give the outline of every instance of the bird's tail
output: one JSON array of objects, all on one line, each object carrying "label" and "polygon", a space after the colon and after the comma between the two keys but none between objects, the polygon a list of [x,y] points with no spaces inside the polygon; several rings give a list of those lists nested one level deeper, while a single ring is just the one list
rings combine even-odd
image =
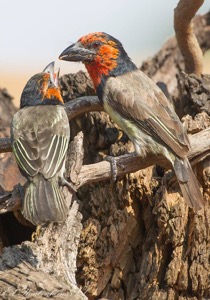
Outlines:
[{"label": "bird's tail", "polygon": [[199,184],[196,177],[195,176],[188,159],[187,158],[183,159],[178,158],[176,157],[174,165],[174,170],[176,174],[182,193],[185,200],[189,207],[193,207],[198,210],[202,208],[204,205],[204,200],[201,192],[199,186]]},{"label": "bird's tail", "polygon": [[49,221],[54,222],[61,222],[65,220],[68,212],[68,208],[63,196],[60,191],[57,177],[53,177],[49,179],[45,179],[41,174],[37,174],[33,179],[26,188],[25,193],[23,208],[22,212],[25,218],[35,225],[40,225],[45,223]]}]

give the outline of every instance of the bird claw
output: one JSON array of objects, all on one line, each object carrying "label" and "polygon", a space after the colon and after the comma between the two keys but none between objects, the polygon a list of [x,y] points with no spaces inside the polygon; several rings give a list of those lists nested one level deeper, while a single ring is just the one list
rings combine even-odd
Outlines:
[{"label": "bird claw", "polygon": [[60,185],[62,186],[66,186],[70,189],[72,193],[76,193],[77,191],[77,190],[73,184],[67,181],[64,177],[60,177],[59,180]]},{"label": "bird claw", "polygon": [[41,225],[37,225],[36,230],[36,231],[32,233],[31,238],[32,242],[35,242],[38,237],[40,236],[41,232],[42,225],[41,227]]},{"label": "bird claw", "polygon": [[19,192],[21,200],[21,206],[22,206],[24,199],[25,196],[25,192],[24,188],[21,184],[17,184],[15,187],[14,191],[13,191],[12,195],[16,193],[16,191]]},{"label": "bird claw", "polygon": [[135,157],[136,155],[136,153],[134,152],[132,153],[124,154],[120,156],[117,157],[118,159],[117,161],[116,157],[111,156],[108,155],[103,159],[106,160],[109,162],[110,162],[111,166],[111,177],[113,182],[115,182],[117,178],[117,172],[118,174],[117,167],[117,166],[123,170],[124,172],[125,168],[125,165],[119,162],[119,159],[120,157],[124,158],[128,157],[126,158]]},{"label": "bird claw", "polygon": [[111,180],[112,182],[116,182],[117,178],[117,166],[118,164],[115,157],[107,155],[104,159],[105,160],[109,162],[111,166]]}]

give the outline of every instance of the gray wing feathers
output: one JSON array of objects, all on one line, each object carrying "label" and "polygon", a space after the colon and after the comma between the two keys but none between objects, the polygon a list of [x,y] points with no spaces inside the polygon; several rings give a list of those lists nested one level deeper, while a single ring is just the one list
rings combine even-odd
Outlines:
[{"label": "gray wing feathers", "polygon": [[189,140],[187,135],[184,130],[181,122],[169,101],[155,83],[147,77],[139,70],[134,72],[133,72],[114,78],[108,78],[104,92],[104,94],[110,105],[123,116],[139,125],[139,128],[145,131],[149,134],[165,142],[178,156],[183,157],[186,155],[190,147]]},{"label": "gray wing feathers", "polygon": [[43,224],[49,221],[53,221],[60,222],[64,221],[68,213],[68,207],[64,198],[59,188],[57,175],[47,180],[43,176],[39,174],[33,178],[33,181],[29,182],[28,186],[25,191],[25,198],[23,204],[23,216],[27,219],[32,223],[36,225]]},{"label": "gray wing feathers", "polygon": [[38,173],[42,173],[45,178],[50,178],[56,174],[62,167],[67,149],[70,135],[68,119],[64,108],[59,106],[38,106],[36,107],[30,107],[21,110],[14,116],[12,124],[12,139],[13,149],[20,167],[30,176],[34,176]]}]

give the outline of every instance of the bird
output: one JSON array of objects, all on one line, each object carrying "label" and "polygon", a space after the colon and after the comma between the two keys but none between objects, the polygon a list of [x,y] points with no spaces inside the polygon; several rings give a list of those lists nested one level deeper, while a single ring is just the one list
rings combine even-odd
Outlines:
[{"label": "bird", "polygon": [[62,96],[60,91],[58,82],[59,78],[59,70],[54,71],[54,62],[52,62],[41,72],[32,76],[26,84],[22,92],[20,100],[20,109],[14,116],[11,123],[11,140],[13,152],[20,170],[27,180],[23,197],[22,213],[25,218],[35,225],[42,225],[48,222],[62,222],[67,218],[68,208],[59,186],[59,180],[63,178],[63,174],[65,167],[66,154],[70,137],[70,130],[69,123]]},{"label": "bird", "polygon": [[198,182],[193,172],[187,156],[190,146],[189,138],[183,126],[172,105],[160,88],[133,63],[119,40],[108,34],[103,32],[94,32],[81,37],[78,41],[72,44],[68,47],[60,54],[59,59],[67,61],[82,62],[85,66],[93,83],[97,95],[105,110],[116,124],[126,133],[134,145],[136,155],[144,159],[148,153],[152,153],[156,155],[161,154],[171,163],[179,183],[184,198],[189,207],[197,209],[201,209],[204,204],[203,196],[200,190]]}]

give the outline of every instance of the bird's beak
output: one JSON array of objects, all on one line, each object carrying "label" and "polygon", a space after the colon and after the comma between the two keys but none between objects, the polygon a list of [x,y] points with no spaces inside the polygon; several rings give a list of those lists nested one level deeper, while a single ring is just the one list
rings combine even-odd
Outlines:
[{"label": "bird's beak", "polygon": [[55,64],[54,60],[53,62],[52,62],[46,66],[44,70],[43,69],[43,73],[48,73],[50,74],[50,78],[52,82],[53,82],[56,87],[58,87],[59,75],[60,70],[59,68],[56,70],[54,70]]},{"label": "bird's beak", "polygon": [[59,68],[55,70],[54,73],[54,83],[57,88],[59,85],[59,78],[60,68]]},{"label": "bird's beak", "polygon": [[61,60],[78,62],[89,61],[91,61],[95,54],[95,52],[88,49],[83,46],[80,42],[76,42],[67,48],[60,54],[59,59]]},{"label": "bird's beak", "polygon": [[47,73],[51,74],[52,73],[53,75],[54,71],[55,62],[54,61],[52,62],[46,66],[44,70],[43,69],[43,73]]}]

